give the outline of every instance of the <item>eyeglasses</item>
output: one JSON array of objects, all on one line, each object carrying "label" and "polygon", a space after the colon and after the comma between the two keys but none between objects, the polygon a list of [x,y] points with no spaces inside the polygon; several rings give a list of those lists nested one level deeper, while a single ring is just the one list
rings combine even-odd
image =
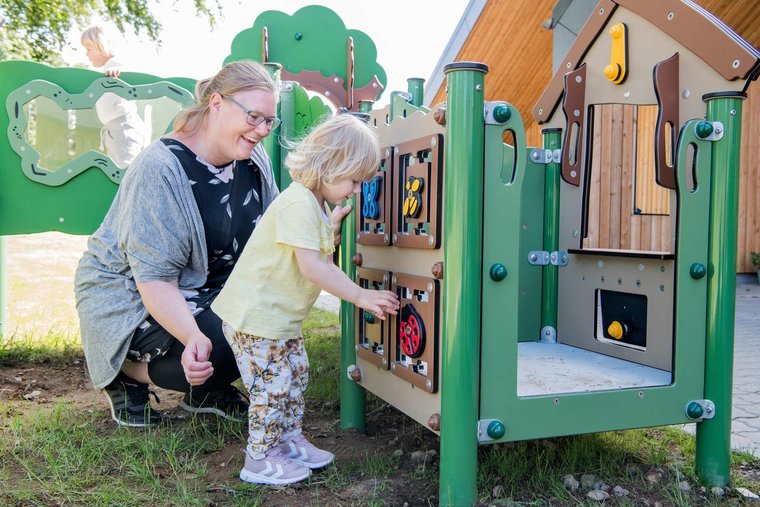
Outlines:
[{"label": "eyeglasses", "polygon": [[230,101],[246,112],[246,120],[249,125],[255,127],[264,123],[269,131],[276,129],[281,124],[281,120],[276,117],[266,117],[254,111],[248,110],[247,107],[230,97],[220,94],[222,98]]}]

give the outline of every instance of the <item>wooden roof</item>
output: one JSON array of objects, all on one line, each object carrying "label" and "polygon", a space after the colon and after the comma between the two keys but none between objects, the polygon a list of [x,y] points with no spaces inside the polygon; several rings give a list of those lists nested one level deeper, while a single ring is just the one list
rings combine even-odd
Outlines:
[{"label": "wooden roof", "polygon": [[[552,77],[553,31],[543,28],[543,22],[551,17],[556,0],[488,0],[453,61],[479,61],[489,65],[489,72],[485,78],[486,100],[505,100],[513,104],[522,114],[528,133],[528,142],[535,146],[540,142],[538,126],[530,113]],[[755,48],[760,46],[760,11],[755,0],[697,0],[696,3],[724,22]],[[434,104],[445,100],[445,80],[430,103]]]}]

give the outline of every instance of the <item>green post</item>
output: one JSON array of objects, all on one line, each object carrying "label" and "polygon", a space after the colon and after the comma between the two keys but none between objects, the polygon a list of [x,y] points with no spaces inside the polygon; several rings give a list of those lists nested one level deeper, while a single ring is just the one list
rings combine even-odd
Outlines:
[{"label": "green post", "polygon": [[409,103],[419,108],[422,105],[424,97],[424,79],[420,78],[408,78],[407,80],[408,92],[411,97]]},{"label": "green post", "polygon": [[736,280],[737,230],[738,226],[739,172],[742,106],[745,95],[737,92],[707,94],[703,98],[707,104],[707,121],[721,123],[717,128],[722,128],[722,138],[714,142],[712,153],[712,185],[710,191],[710,218],[708,238],[708,290],[704,397],[716,404],[715,417],[697,423],[696,471],[703,480],[712,485],[725,486],[730,480],[730,451]]},{"label": "green post", "polygon": [[454,62],[444,68],[447,78],[447,108],[444,189],[444,269],[442,327],[441,414],[439,505],[473,505],[477,497],[477,427],[479,411],[480,338],[483,224],[484,158],[484,78],[489,69],[485,64],[474,62]]},{"label": "green post", "polygon": [[[273,167],[275,171],[276,182],[280,185],[280,174],[282,166],[280,158],[281,156],[279,138],[280,133],[283,127],[279,126],[274,130],[265,138],[261,141],[270,157],[273,163]],[[276,88],[278,91],[278,95],[282,93],[280,86],[281,81],[280,76],[282,66],[278,63],[268,62],[263,64],[275,82]],[[281,118],[281,104],[278,103],[278,114]]]},{"label": "green post", "polygon": [[[549,252],[556,252],[559,248],[559,214],[560,192],[560,163],[553,161],[547,164],[544,187],[544,205],[543,250]],[[558,266],[552,264],[544,265],[542,281],[541,340],[550,341],[556,341],[558,289]],[[561,129],[552,128],[542,130],[544,138],[544,149],[554,151],[560,149],[561,139]]]},{"label": "green post", "polygon": [[5,237],[0,236],[0,342],[3,338],[6,325],[6,279],[6,252]]},{"label": "green post", "polygon": [[[348,377],[347,373],[350,366],[356,364],[355,335],[355,306],[345,301],[341,301],[340,311],[341,333],[341,365],[339,373],[340,381],[340,412],[341,428],[354,428],[361,432],[365,432],[365,415],[366,393],[362,387]],[[352,259],[356,251],[355,233],[356,229],[356,213],[360,210],[356,209],[356,196],[354,196],[351,203],[354,209],[343,221],[342,238],[340,261],[342,268],[349,278],[354,280],[356,276],[356,269]]]}]

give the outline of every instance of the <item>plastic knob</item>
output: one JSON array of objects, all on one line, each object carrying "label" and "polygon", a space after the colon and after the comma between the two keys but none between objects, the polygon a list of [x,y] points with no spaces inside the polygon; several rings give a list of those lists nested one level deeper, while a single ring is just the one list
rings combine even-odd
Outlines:
[{"label": "plastic knob", "polygon": [[607,330],[609,335],[614,339],[619,340],[623,338],[627,330],[626,326],[618,321],[613,321],[609,326]]}]

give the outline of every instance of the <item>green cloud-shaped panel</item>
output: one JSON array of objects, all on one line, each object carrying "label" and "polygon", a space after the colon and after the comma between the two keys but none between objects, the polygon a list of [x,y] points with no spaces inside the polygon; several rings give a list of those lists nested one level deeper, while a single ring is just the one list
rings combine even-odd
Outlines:
[{"label": "green cloud-shaped panel", "polygon": [[370,84],[375,76],[384,88],[387,82],[387,75],[377,61],[377,52],[375,44],[365,33],[358,30],[348,29],[337,14],[326,7],[313,5],[305,7],[295,12],[292,16],[279,11],[265,11],[257,17],[252,28],[240,32],[232,42],[231,54],[225,59],[225,63],[242,59],[262,60],[262,30],[266,26],[268,37],[268,61],[279,63],[289,72],[295,74],[304,71],[320,71],[323,76],[328,77],[335,75],[347,82],[347,41],[350,36],[354,43],[354,88],[361,88]]}]

